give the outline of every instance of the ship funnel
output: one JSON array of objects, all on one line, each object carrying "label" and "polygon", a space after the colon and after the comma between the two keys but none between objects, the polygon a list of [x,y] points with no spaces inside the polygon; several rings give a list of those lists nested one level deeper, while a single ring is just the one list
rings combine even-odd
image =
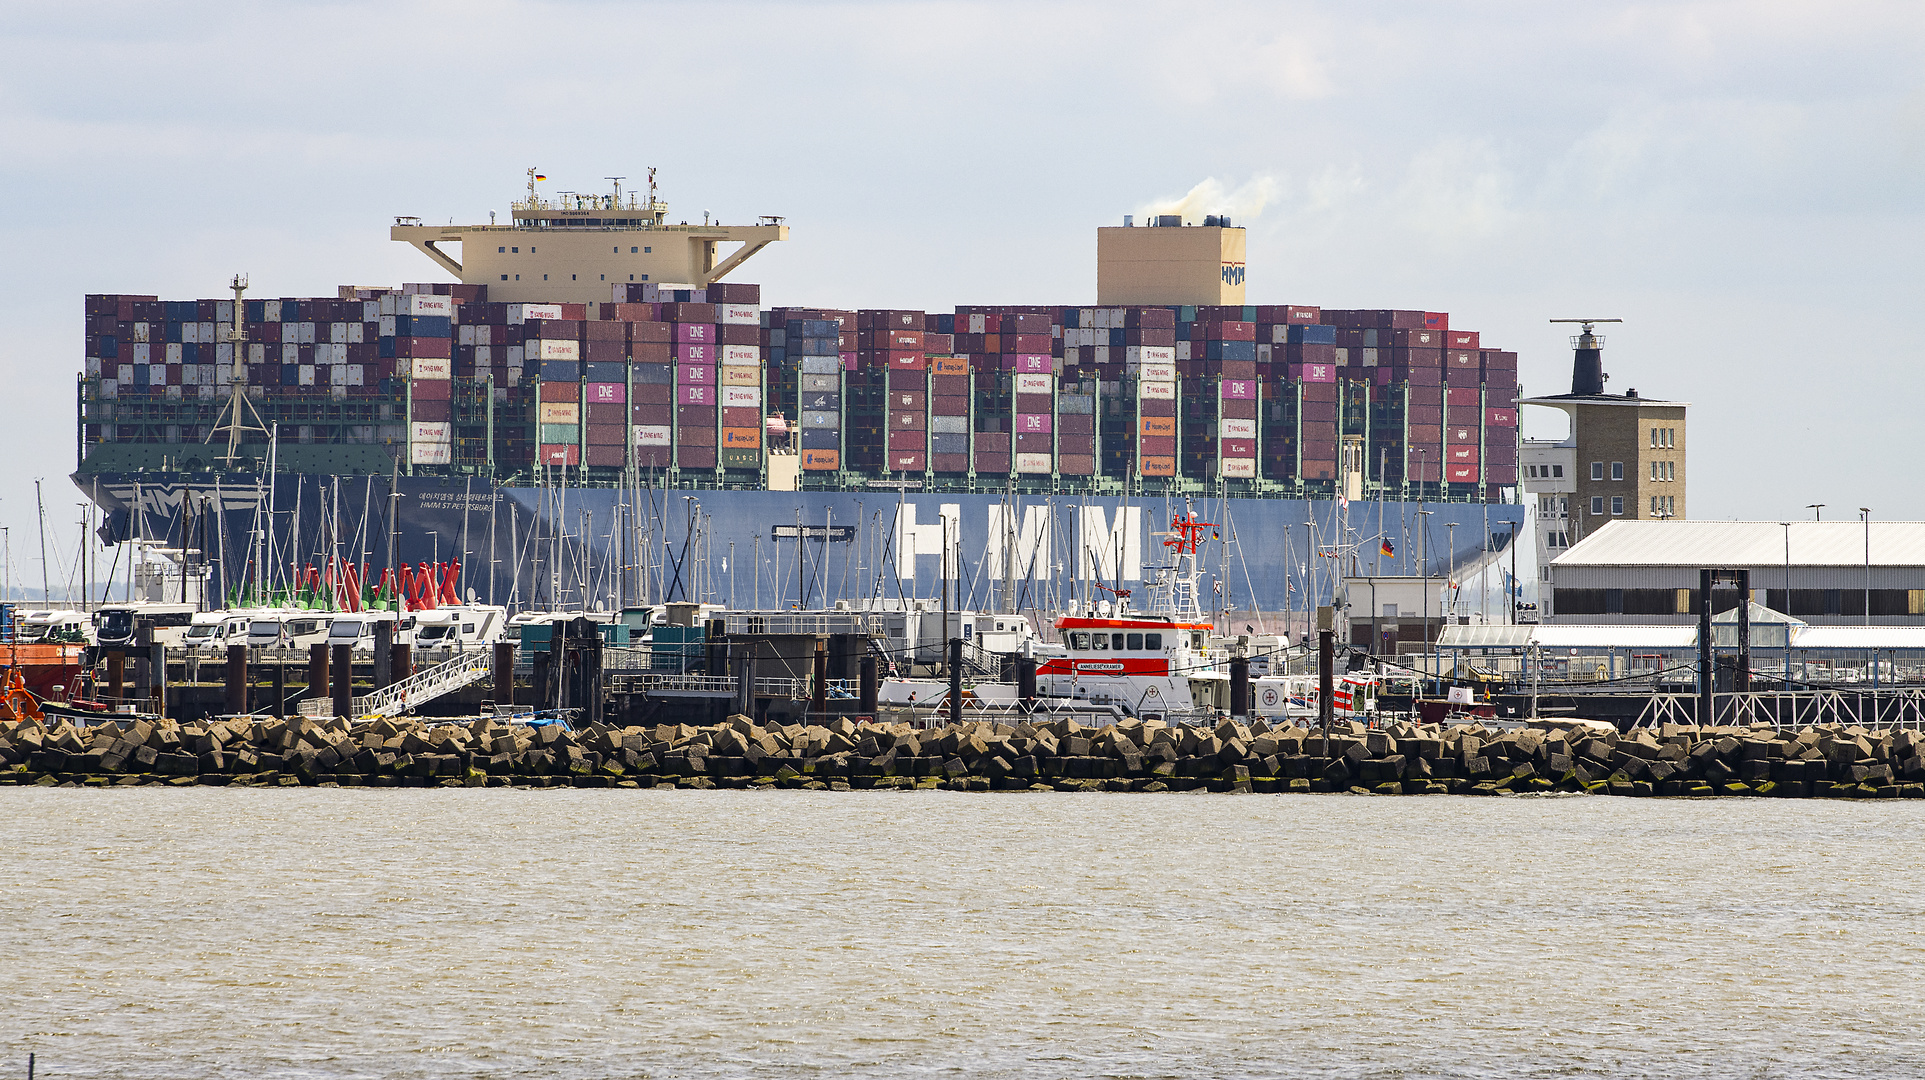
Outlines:
[{"label": "ship funnel", "polygon": [[1594,333],[1594,326],[1599,323],[1623,321],[1619,319],[1552,319],[1553,323],[1580,323],[1580,333],[1570,338],[1574,351],[1573,372],[1571,394],[1576,395],[1603,395],[1606,378],[1602,365],[1601,352],[1605,339],[1602,335]]}]

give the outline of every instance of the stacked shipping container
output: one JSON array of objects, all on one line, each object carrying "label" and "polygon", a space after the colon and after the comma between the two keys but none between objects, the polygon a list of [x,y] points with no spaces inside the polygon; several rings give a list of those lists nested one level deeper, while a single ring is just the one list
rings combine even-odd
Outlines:
[{"label": "stacked shipping container", "polygon": [[761,309],[758,286],[718,282],[705,290],[623,283],[605,304],[489,304],[481,287],[427,286],[355,291],[338,299],[247,301],[236,343],[231,301],[162,302],[152,297],[89,297],[86,438],[94,443],[199,440],[206,424],[116,426],[109,403],[129,399],[219,403],[239,344],[251,394],[270,411],[280,402],[367,399],[366,423],[290,428],[284,439],[378,443],[416,467],[483,468],[511,474],[536,465],[580,468],[584,481],[625,467],[713,474],[719,481],[753,485],[774,437],[793,442],[806,478],[829,484],[912,475],[943,485],[1006,481],[1074,485],[1078,478],[1225,485],[1239,493],[1332,491],[1352,442],[1354,465],[1391,493],[1423,491],[1491,498],[1517,481],[1517,360],[1437,313],[1282,306],[1170,308],[961,307],[953,315],[894,310]]}]

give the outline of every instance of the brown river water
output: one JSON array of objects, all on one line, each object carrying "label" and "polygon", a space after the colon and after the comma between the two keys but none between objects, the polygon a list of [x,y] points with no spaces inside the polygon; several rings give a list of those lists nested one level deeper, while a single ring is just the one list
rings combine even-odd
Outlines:
[{"label": "brown river water", "polygon": [[724,1076],[1893,1077],[1925,1074],[1925,805],[1917,802],[893,792],[196,789],[0,789],[0,1078],[24,1077],[30,1051],[42,1077],[641,1077]]}]

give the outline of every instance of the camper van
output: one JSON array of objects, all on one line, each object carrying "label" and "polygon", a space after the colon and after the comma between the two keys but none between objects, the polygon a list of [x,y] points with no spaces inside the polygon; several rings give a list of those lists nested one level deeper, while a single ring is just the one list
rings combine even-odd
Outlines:
[{"label": "camper van", "polygon": [[325,641],[330,647],[351,646],[355,654],[372,656],[375,652],[377,627],[384,623],[393,626],[393,643],[412,644],[415,614],[382,610],[353,613],[335,613]]},{"label": "camper van", "polygon": [[504,639],[508,622],[506,608],[486,605],[457,605],[414,612],[414,646],[417,651],[451,651],[490,646]]},{"label": "camper van", "polygon": [[194,614],[182,640],[182,647],[190,652],[213,653],[223,654],[230,645],[247,645],[252,614],[246,612],[228,611],[214,611]]},{"label": "camper van", "polygon": [[285,610],[256,612],[250,621],[247,644],[253,648],[304,650],[315,644],[326,644],[335,613],[290,609]]},{"label": "camper van", "polygon": [[95,613],[97,643],[104,648],[116,650],[130,649],[138,645],[142,628],[151,629],[151,641],[172,648],[180,647],[197,611],[194,604],[168,603],[135,603],[137,604],[104,607]]}]

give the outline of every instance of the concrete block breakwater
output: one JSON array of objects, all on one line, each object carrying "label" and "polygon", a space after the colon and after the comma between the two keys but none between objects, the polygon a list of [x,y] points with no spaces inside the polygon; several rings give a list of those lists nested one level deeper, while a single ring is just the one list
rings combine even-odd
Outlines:
[{"label": "concrete block breakwater", "polygon": [[1796,729],[1668,726],[1626,734],[1578,721],[1502,731],[1477,726],[1337,725],[1327,742],[1319,729],[1226,721],[1213,728],[1132,721],[1096,729],[1059,719],[1009,725],[973,721],[931,728],[838,719],[828,723],[763,727],[740,715],[716,726],[592,727],[574,731],[478,719],[467,723],[246,718],[179,724],[167,720],[89,725],[23,723],[0,730],[0,783],[46,785],[458,786],[1020,790],[1504,795],[1539,792],[1583,792],[1627,796],[1720,796],[1925,798],[1925,735],[1914,731],[1819,725]]}]

